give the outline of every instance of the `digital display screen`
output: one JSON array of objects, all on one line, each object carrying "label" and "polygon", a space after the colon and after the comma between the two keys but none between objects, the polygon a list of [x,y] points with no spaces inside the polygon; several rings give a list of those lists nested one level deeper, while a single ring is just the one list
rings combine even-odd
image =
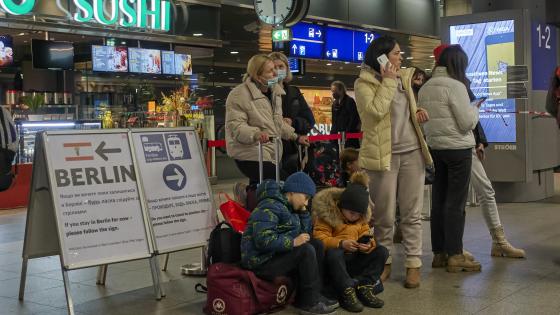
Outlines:
[{"label": "digital display screen", "polygon": [[482,23],[450,26],[450,44],[460,44],[469,57],[469,64],[467,68],[467,76],[471,81],[471,89],[477,98],[488,97],[487,101],[481,106],[480,121],[489,142],[500,143],[516,143],[516,132],[515,99],[507,99],[507,66],[515,65],[514,20],[505,20]]},{"label": "digital display screen", "polygon": [[183,54],[175,54],[175,74],[178,75],[192,75],[192,62],[191,55]]},{"label": "digital display screen", "polygon": [[74,50],[73,43],[69,42],[52,41],[32,39],[32,53],[33,67],[40,69],[52,69],[69,70],[74,68]]},{"label": "digital display screen", "polygon": [[290,72],[293,74],[300,75],[304,75],[305,73],[305,64],[303,59],[292,58],[288,58]]},{"label": "digital display screen", "polygon": [[173,51],[163,51],[161,52],[162,60],[162,73],[165,74],[175,74],[175,59],[174,55],[175,55]]},{"label": "digital display screen", "polygon": [[325,59],[330,60],[345,61],[352,62],[353,60],[354,51],[353,47],[354,43],[354,31],[340,28],[329,27],[326,31],[325,41],[324,50],[325,48],[324,57]]},{"label": "digital display screen", "polygon": [[121,46],[106,46],[92,45],[92,63],[93,71],[106,72],[128,72],[128,52],[127,47]]},{"label": "digital display screen", "polygon": [[150,49],[133,48],[129,48],[128,54],[129,58],[129,66],[130,72],[139,73],[157,74],[161,74],[161,55],[160,50]]},{"label": "digital display screen", "polygon": [[11,36],[7,35],[2,35],[4,36],[0,36],[0,67],[2,67],[9,66],[13,64],[13,41]]},{"label": "digital display screen", "polygon": [[292,57],[297,57],[317,59],[323,59],[324,29],[322,26],[313,24],[300,22],[291,27],[293,38],[289,43],[290,55]]}]

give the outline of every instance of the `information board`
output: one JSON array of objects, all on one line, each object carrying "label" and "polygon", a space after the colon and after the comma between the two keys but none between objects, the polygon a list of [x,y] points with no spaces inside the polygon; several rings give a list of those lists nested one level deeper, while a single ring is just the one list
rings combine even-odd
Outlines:
[{"label": "information board", "polygon": [[175,74],[175,55],[173,51],[163,51],[161,52],[162,58],[162,73],[165,74]]},{"label": "information board", "polygon": [[372,41],[380,36],[379,34],[372,32],[354,31],[353,38],[353,42],[354,46],[353,51],[353,58],[354,62],[358,63],[362,63],[364,60],[365,54],[368,48]]},{"label": "information board", "polygon": [[547,91],[550,86],[550,81],[557,62],[557,35],[556,26],[532,21],[531,40],[532,72],[532,86],[533,90]]},{"label": "information board", "polygon": [[469,63],[467,69],[467,76],[471,82],[471,88],[476,97],[488,97],[487,101],[481,106],[480,121],[485,131],[488,142],[513,143],[517,141],[516,132],[515,99],[507,99],[507,66],[515,65],[514,20],[504,20],[502,21],[491,21],[482,23],[458,25],[450,25],[449,30],[451,44],[460,44],[469,57]]},{"label": "information board", "polygon": [[92,65],[93,71],[106,72],[128,72],[128,52],[127,47],[121,46],[106,46],[92,45]]},{"label": "information board", "polygon": [[128,52],[129,56],[129,66],[130,72],[137,73],[157,74],[161,74],[161,54],[160,50],[152,49],[148,49],[134,48],[130,47]]},{"label": "information board", "polygon": [[353,48],[354,34],[352,30],[345,29],[339,28],[328,27],[326,30],[325,43],[324,59],[330,60],[345,61],[352,62],[354,53]]},{"label": "information board", "polygon": [[317,59],[323,59],[324,43],[324,27],[317,25],[308,23],[300,22],[291,27],[293,38],[289,45],[290,51],[290,56]]},{"label": "information board", "polygon": [[196,247],[206,243],[212,230],[216,223],[212,195],[204,165],[200,145],[197,139],[195,131],[191,128],[164,130],[158,129],[133,131],[132,135],[141,181],[144,189],[155,236],[156,248],[159,253],[163,253],[192,247]]},{"label": "information board", "polygon": [[142,258],[151,257],[150,241],[143,210],[127,131],[106,133],[84,132],[67,131],[69,132],[47,132],[44,136],[44,149],[50,176],[49,180],[57,223],[63,264],[66,269],[70,269]]}]

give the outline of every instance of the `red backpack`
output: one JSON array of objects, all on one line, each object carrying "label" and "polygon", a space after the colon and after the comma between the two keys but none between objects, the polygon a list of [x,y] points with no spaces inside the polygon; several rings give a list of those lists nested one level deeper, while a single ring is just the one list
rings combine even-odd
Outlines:
[{"label": "red backpack", "polygon": [[277,277],[274,282],[270,282],[260,279],[251,271],[242,269],[235,265],[223,263],[216,263],[209,266],[207,276],[207,303],[203,310],[207,315],[251,315],[278,311],[291,302],[291,297],[294,290],[293,285],[289,278],[285,277]]}]

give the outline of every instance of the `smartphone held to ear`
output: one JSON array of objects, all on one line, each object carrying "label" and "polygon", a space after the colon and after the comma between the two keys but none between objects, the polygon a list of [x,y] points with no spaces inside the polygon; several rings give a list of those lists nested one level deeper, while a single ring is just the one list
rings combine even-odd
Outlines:
[{"label": "smartphone held to ear", "polygon": [[378,57],[377,56],[377,60],[381,67],[385,69],[386,67],[386,65],[389,61],[387,56],[385,55],[387,54],[383,54]]}]

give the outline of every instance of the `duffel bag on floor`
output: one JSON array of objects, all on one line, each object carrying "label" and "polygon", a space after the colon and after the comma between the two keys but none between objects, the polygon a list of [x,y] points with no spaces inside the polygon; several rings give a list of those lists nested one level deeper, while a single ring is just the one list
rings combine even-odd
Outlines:
[{"label": "duffel bag on floor", "polygon": [[274,282],[269,282],[258,278],[253,272],[241,268],[235,265],[222,263],[217,263],[209,266],[207,277],[207,301],[203,311],[209,315],[251,315],[263,313],[269,313],[281,310],[285,305],[289,303],[294,290],[293,285],[289,278],[285,277],[276,278]]}]

